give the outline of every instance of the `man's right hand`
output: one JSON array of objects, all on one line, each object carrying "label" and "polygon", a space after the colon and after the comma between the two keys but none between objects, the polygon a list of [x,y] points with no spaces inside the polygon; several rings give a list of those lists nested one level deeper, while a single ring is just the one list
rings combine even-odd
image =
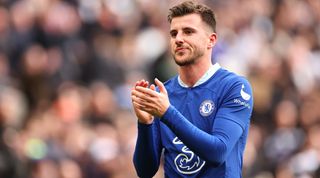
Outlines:
[{"label": "man's right hand", "polygon": [[[138,119],[138,122],[145,124],[151,124],[153,121],[154,117],[150,114],[146,112],[141,110],[142,109],[138,109],[139,107],[139,106],[136,102],[132,101],[135,100],[132,98],[137,97],[133,95],[131,91],[131,98],[134,111]],[[137,86],[143,87],[147,88],[149,86],[149,82],[144,80],[139,80],[141,81],[137,81],[134,88],[132,88],[132,91],[134,91]],[[153,84],[150,88],[154,90],[155,90],[155,86]]]}]

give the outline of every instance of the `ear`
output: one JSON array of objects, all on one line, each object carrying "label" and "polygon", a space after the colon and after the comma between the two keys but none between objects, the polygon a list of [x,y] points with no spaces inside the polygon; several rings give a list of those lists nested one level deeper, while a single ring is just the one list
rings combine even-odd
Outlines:
[{"label": "ear", "polygon": [[209,37],[209,42],[207,48],[210,49],[214,47],[216,43],[217,39],[217,37],[216,33],[211,33]]}]

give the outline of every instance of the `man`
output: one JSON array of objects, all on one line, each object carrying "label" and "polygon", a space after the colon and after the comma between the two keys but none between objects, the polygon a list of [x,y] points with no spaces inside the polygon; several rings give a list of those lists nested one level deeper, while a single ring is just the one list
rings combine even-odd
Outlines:
[{"label": "man", "polygon": [[138,176],[144,178],[150,178],[155,175],[158,169],[162,152],[164,156],[164,173],[166,178],[190,177],[211,178],[240,178],[242,170],[242,158],[247,138],[253,103],[251,87],[247,80],[223,69],[217,64],[212,65],[211,60],[212,49],[216,42],[215,27],[216,23],[213,11],[205,5],[198,4],[192,1],[187,1],[172,7],[169,12],[168,19],[170,25],[171,51],[178,68],[179,75],[171,79],[164,84],[155,78],[156,87],[153,83],[150,87],[148,82],[144,80],[138,81],[133,89],[131,96],[134,110],[138,119],[138,136],[134,156],[134,163]]}]

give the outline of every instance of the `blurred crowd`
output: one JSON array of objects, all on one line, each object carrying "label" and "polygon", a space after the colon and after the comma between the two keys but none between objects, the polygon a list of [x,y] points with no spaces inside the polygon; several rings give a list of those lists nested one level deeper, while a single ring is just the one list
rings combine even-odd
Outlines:
[{"label": "blurred crowd", "polygon": [[[130,91],[136,80],[144,78],[152,82],[154,76],[163,81],[177,74],[168,46],[168,24],[166,20],[168,8],[178,0],[0,0],[0,178],[132,178],[136,176],[132,163],[132,157],[136,136],[136,119],[132,111],[130,99]],[[216,11],[218,40],[211,60],[241,75],[247,76],[253,87],[255,102],[248,142],[244,156],[243,171],[244,178],[320,178],[320,0],[201,0]],[[156,177],[164,177],[160,170]]]}]

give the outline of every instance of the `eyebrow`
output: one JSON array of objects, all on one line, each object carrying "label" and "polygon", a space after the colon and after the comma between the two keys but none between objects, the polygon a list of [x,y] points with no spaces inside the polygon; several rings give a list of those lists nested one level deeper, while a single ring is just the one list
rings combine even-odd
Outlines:
[{"label": "eyebrow", "polygon": [[183,29],[183,30],[187,30],[196,31],[196,29],[191,27],[186,27],[184,28]]},{"label": "eyebrow", "polygon": [[170,34],[177,31],[178,30],[173,29],[169,31]]},{"label": "eyebrow", "polygon": [[[198,31],[194,28],[190,27],[185,27],[181,29],[184,31],[185,30]],[[179,30],[173,29],[168,32],[172,33],[177,31]]]}]

